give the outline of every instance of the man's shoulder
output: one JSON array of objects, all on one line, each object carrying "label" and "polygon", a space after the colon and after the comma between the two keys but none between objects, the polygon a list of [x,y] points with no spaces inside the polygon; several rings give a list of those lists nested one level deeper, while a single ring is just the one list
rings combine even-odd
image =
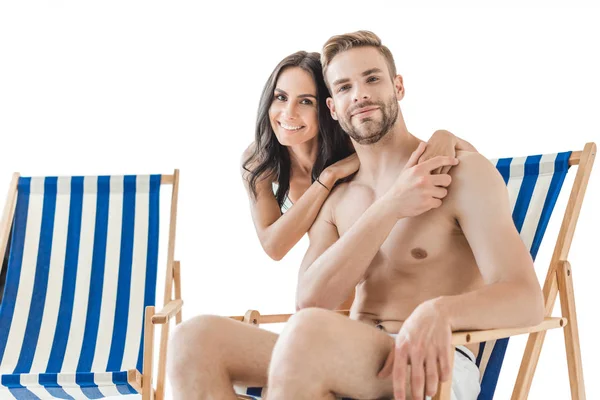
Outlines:
[{"label": "man's shoulder", "polygon": [[459,151],[456,156],[460,162],[449,171],[453,179],[453,183],[470,186],[475,185],[485,185],[492,184],[501,176],[499,172],[491,161],[481,154],[477,152]]},{"label": "man's shoulder", "polygon": [[450,185],[447,200],[459,208],[469,207],[475,204],[477,198],[480,202],[489,203],[493,197],[507,196],[507,190],[503,179],[500,173],[492,162],[480,153],[463,151],[456,154],[459,160],[459,164],[452,168],[449,173],[452,177],[452,181]]}]

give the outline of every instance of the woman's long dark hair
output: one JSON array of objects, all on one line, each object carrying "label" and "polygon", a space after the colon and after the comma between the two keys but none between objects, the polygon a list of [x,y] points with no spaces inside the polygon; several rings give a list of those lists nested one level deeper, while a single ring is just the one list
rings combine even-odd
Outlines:
[{"label": "woman's long dark hair", "polygon": [[[344,132],[336,121],[331,118],[326,102],[329,92],[325,84],[322,72],[319,53],[299,51],[283,59],[276,67],[265,84],[259,104],[256,126],[254,151],[243,163],[243,168],[250,173],[247,178],[253,195],[256,199],[256,181],[263,176],[271,176],[279,183],[276,195],[277,202],[281,208],[289,191],[291,172],[291,164],[289,151],[285,146],[280,144],[272,128],[269,116],[269,110],[274,98],[274,91],[279,76],[284,69],[291,67],[300,67],[311,75],[317,88],[317,114],[319,130],[318,135],[318,154],[312,170],[312,182],[316,179],[326,167],[352,154],[354,149],[349,138]],[[249,165],[253,166],[250,170]]]}]

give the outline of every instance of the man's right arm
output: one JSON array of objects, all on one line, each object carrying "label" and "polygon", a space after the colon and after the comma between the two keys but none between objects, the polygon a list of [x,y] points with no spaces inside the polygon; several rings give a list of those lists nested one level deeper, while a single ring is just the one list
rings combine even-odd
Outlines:
[{"label": "man's right arm", "polygon": [[312,307],[335,309],[343,303],[350,295],[356,286],[362,279],[365,273],[382,244],[397,221],[392,208],[385,205],[385,199],[378,200],[364,213],[344,236],[340,239],[335,223],[332,218],[334,197],[326,202],[314,223],[309,231],[310,244],[301,266],[299,273],[297,293],[297,309]]}]

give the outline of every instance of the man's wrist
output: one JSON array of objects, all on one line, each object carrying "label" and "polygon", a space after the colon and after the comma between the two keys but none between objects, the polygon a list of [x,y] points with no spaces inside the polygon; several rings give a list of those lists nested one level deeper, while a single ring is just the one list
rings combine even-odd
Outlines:
[{"label": "man's wrist", "polygon": [[434,309],[436,314],[447,321],[453,331],[455,326],[454,321],[453,309],[451,300],[451,296],[442,296],[429,300],[430,306]]},{"label": "man's wrist", "polygon": [[388,192],[386,193],[378,199],[377,198],[376,202],[372,205],[378,207],[391,218],[395,218],[398,220],[402,219],[406,217],[401,211],[397,210],[398,206],[395,206],[395,200],[392,195]]}]

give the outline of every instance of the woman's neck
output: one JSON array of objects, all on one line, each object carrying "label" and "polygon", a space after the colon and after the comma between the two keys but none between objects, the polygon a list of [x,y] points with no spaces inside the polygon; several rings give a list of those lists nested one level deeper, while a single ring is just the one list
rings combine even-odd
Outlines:
[{"label": "woman's neck", "polygon": [[310,175],[317,157],[318,151],[318,140],[316,136],[315,138],[300,144],[288,147],[290,156],[291,166],[291,171],[301,175]]}]

